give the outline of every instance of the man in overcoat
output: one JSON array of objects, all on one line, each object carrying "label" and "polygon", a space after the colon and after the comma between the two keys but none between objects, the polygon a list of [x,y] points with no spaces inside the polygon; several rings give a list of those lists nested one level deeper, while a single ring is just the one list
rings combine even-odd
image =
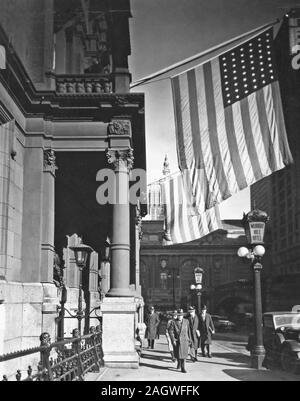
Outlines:
[{"label": "man in overcoat", "polygon": [[197,361],[197,354],[199,342],[200,335],[199,326],[199,320],[196,314],[195,308],[194,306],[190,306],[188,310],[189,316],[188,314],[188,319],[190,326],[191,341],[190,352],[192,361],[195,362]]},{"label": "man in overcoat", "polygon": [[207,357],[212,358],[211,352],[210,351],[210,347],[212,343],[212,334],[216,333],[215,332],[215,328],[211,317],[207,312],[207,308],[206,305],[202,305],[201,313],[199,317],[199,327],[201,339],[201,348],[202,354],[205,358],[207,351]]},{"label": "man in overcoat", "polygon": [[155,311],[153,306],[150,306],[148,315],[147,315],[145,320],[146,328],[145,338],[148,339],[148,350],[151,346],[151,349],[154,349],[154,343],[158,333],[158,328],[160,321],[158,314]]},{"label": "man in overcoat", "polygon": [[177,318],[171,326],[170,329],[170,336],[173,344],[175,356],[178,362],[177,369],[181,369],[181,372],[186,373],[185,364],[185,360],[187,359],[188,355],[189,348],[191,341],[190,331],[190,327],[188,319],[184,318],[184,314],[182,309],[180,309],[177,314]]}]

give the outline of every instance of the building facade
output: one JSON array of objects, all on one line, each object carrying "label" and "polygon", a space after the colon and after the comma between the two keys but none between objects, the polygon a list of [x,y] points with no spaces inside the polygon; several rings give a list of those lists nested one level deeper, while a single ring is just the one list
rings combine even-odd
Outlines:
[{"label": "building facade", "polygon": [[283,106],[288,138],[293,157],[294,163],[251,186],[251,202],[252,206],[266,211],[270,217],[267,234],[268,252],[264,258],[267,262],[263,271],[263,275],[266,286],[266,305],[268,310],[290,310],[292,306],[300,303],[300,188],[299,184],[300,176],[300,141],[298,132],[300,121],[300,76],[299,69],[294,69],[292,63],[295,55],[292,50],[293,44],[300,26],[299,10],[290,14],[290,18],[286,17],[283,22],[276,39],[278,70]]},{"label": "building facade", "polygon": [[[84,243],[94,248],[83,277],[84,299],[87,312],[85,326],[100,324],[95,311],[89,319],[88,312],[101,304],[105,361],[108,366],[137,366],[138,360],[135,350],[135,329],[140,317],[137,312],[143,306],[139,281],[139,252],[140,220],[146,209],[143,204],[131,205],[117,201],[112,204],[100,204],[98,196],[110,172],[116,179],[114,189],[127,196],[129,189],[129,173],[133,167],[145,169],[144,94],[129,93],[130,73],[128,69],[128,57],[131,51],[129,31],[130,5],[128,0],[92,1],[68,0],[32,0],[28,2],[5,0],[1,2],[0,31],[1,54],[5,56],[5,66],[0,71],[0,234],[0,354],[39,345],[40,333],[48,331],[52,340],[64,336],[69,337],[71,329],[77,326],[77,319],[70,319],[62,326],[60,316],[63,286],[67,294],[65,306],[74,314],[77,309],[79,290],[79,273],[70,246]],[[125,325],[121,344],[117,334],[120,321]],[[10,367],[1,365],[7,375]]]},{"label": "building facade", "polygon": [[207,304],[209,309],[212,313],[232,316],[252,311],[252,277],[250,265],[236,256],[239,247],[245,245],[246,241],[244,231],[239,221],[226,220],[222,222],[223,228],[212,233],[198,240],[188,243],[175,245],[168,247],[162,246],[163,228],[163,220],[145,220],[142,227],[143,235],[141,246],[141,276],[142,294],[146,305],[154,305],[160,311],[172,310],[181,307],[186,310],[189,305],[197,306],[198,302],[196,292],[190,289],[190,285],[195,283],[194,270],[198,265],[204,270],[201,302]]}]

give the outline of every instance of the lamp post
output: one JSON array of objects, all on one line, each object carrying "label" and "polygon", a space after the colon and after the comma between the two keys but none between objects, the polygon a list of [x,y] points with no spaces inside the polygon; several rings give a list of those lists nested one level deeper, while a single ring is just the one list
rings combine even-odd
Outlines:
[{"label": "lamp post", "polygon": [[245,257],[251,260],[251,266],[253,270],[254,294],[254,306],[255,328],[255,343],[253,348],[251,351],[251,368],[261,369],[265,356],[265,350],[263,340],[262,313],[261,275],[262,267],[261,260],[265,253],[264,242],[265,226],[269,218],[266,212],[256,209],[244,215],[242,221],[249,246],[250,249],[243,247],[239,248],[238,253],[238,257]]},{"label": "lamp post", "polygon": [[168,276],[168,278],[172,278],[172,282],[173,298],[173,308],[175,311],[176,307],[176,301],[175,284],[175,278],[179,279],[180,277],[179,271],[177,270],[175,274],[175,270],[171,270],[173,271],[169,271]]},{"label": "lamp post", "polygon": [[192,291],[196,291],[198,302],[198,314],[200,314],[201,310],[201,297],[202,283],[204,271],[201,267],[197,266],[194,270],[195,284],[191,284],[190,287],[190,288]]},{"label": "lamp post", "polygon": [[76,317],[78,321],[78,327],[80,337],[81,335],[81,323],[84,318],[85,314],[82,307],[82,274],[83,270],[86,266],[87,260],[89,255],[93,250],[91,247],[83,244],[79,244],[79,245],[71,247],[69,248],[74,251],[76,263],[79,269],[80,274],[79,279],[79,287],[78,308],[77,313],[73,316]]}]

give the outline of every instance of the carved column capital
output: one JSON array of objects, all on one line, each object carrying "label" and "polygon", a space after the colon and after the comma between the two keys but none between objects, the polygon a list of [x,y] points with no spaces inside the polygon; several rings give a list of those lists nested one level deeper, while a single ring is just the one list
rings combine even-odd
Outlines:
[{"label": "carved column capital", "polygon": [[108,125],[108,134],[111,135],[122,135],[131,137],[132,135],[131,121],[130,120],[116,119],[114,120],[112,120]]},{"label": "carved column capital", "polygon": [[56,158],[55,153],[53,149],[48,149],[44,150],[44,171],[46,172],[50,172],[55,175],[55,171],[58,169],[56,163]]},{"label": "carved column capital", "polygon": [[108,149],[106,153],[108,162],[116,170],[125,170],[130,171],[133,167],[134,162],[133,151],[130,147],[129,149],[119,150]]}]

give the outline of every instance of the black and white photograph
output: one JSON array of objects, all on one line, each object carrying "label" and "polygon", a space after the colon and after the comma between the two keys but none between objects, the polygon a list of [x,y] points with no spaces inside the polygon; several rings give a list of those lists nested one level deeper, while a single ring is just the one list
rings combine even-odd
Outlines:
[{"label": "black and white photograph", "polygon": [[200,396],[203,382],[300,382],[300,0],[0,0],[0,382],[66,381],[97,382],[94,396],[115,396],[129,399],[146,396]]}]

